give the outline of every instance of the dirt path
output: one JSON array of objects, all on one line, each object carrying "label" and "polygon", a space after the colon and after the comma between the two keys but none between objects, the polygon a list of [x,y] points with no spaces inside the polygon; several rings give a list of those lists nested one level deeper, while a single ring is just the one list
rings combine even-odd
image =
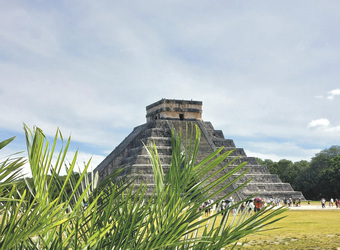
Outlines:
[{"label": "dirt path", "polygon": [[289,207],[290,210],[339,210],[340,212],[340,210],[338,207],[337,209],[335,205],[332,207],[328,207],[330,206],[326,205],[325,208],[322,208],[321,204],[319,205],[303,205],[299,207]]}]

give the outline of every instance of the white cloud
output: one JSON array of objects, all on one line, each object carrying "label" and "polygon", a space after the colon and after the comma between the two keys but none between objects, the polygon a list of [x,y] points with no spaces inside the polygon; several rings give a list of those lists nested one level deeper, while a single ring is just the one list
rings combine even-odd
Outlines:
[{"label": "white cloud", "polygon": [[322,118],[321,119],[313,120],[309,123],[307,127],[312,129],[316,129],[322,132],[326,132],[327,133],[332,134],[336,133],[340,131],[340,126],[331,126],[331,125],[328,119]]},{"label": "white cloud", "polygon": [[[331,126],[329,121],[339,125],[336,102],[321,102],[321,98],[333,99],[340,94],[336,83],[340,77],[338,66],[340,62],[339,8],[330,8],[323,3],[302,1],[293,6],[278,2],[261,5],[250,2],[231,2],[211,3],[207,1],[170,2],[152,1],[146,5],[136,0],[129,4],[117,1],[83,1],[79,3],[62,0],[48,3],[27,4],[23,2],[7,1],[0,5],[0,95],[1,103],[0,131],[22,132],[22,122],[41,127],[47,135],[54,135],[56,127],[60,127],[64,135],[72,134],[72,139],[101,149],[96,154],[112,151],[135,127],[145,122],[145,106],[164,98],[203,100],[203,118],[224,132],[229,139],[238,136],[254,137],[280,135],[288,140],[315,141],[316,135],[322,147],[340,142],[339,135],[328,133],[326,138],[324,131],[337,131],[338,127]],[[307,128],[324,128],[311,131],[306,128],[306,121],[311,121],[315,117],[326,117],[330,120],[313,120]]]},{"label": "white cloud", "polygon": [[329,120],[324,118],[320,118],[322,119],[313,120],[309,123],[307,127],[310,128],[327,128],[330,124]]},{"label": "white cloud", "polygon": [[[329,100],[333,100],[336,96],[340,95],[340,89],[333,89],[333,90],[326,92],[329,94],[326,97]],[[317,99],[323,99],[324,97],[323,95],[315,95],[314,97]]]},{"label": "white cloud", "polygon": [[329,96],[328,94],[327,99],[332,100],[336,97],[334,96],[336,96],[340,95],[340,89],[334,89],[328,92]]},{"label": "white cloud", "polygon": [[252,157],[257,157],[263,159],[270,159],[274,161],[278,161],[284,159],[289,160],[294,162],[304,160],[310,161],[313,156],[322,149],[306,149],[293,143],[279,143],[274,141],[272,142],[263,142],[249,143],[249,149],[245,149],[247,156]]}]

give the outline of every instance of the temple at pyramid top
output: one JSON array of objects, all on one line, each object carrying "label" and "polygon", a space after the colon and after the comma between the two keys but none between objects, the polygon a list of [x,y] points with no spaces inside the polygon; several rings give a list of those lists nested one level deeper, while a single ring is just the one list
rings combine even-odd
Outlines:
[{"label": "temple at pyramid top", "polygon": [[160,119],[184,120],[197,120],[202,121],[202,101],[184,100],[166,99],[162,99],[146,107],[146,113],[147,122]]}]

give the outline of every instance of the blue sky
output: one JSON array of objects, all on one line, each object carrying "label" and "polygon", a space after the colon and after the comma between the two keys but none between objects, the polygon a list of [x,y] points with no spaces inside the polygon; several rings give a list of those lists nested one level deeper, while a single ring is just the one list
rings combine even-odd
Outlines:
[{"label": "blue sky", "polygon": [[23,122],[31,127],[38,126],[49,136],[53,136],[58,126],[65,137],[72,135],[72,151],[79,147],[81,161],[93,157],[93,168],[121,142],[135,127],[146,122],[145,113],[146,106],[163,98],[203,100],[203,120],[212,122],[215,128],[223,131],[226,138],[233,139],[237,147],[244,148],[248,155],[273,160],[288,159],[293,161],[308,160],[321,150],[340,143],[340,118],[338,109],[340,102],[340,2],[334,1],[65,1],[34,1],[0,1],[0,141],[13,136],[18,138],[0,154],[25,150]]}]

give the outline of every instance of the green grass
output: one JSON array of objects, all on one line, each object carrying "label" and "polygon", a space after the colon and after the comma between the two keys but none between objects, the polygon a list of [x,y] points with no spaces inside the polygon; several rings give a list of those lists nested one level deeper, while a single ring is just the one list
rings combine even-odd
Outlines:
[{"label": "green grass", "polygon": [[[326,208],[327,209],[313,210],[289,210],[284,213],[285,218],[267,227],[262,231],[248,236],[242,240],[239,244],[244,243],[241,249],[340,249],[340,209],[328,209],[328,202]],[[320,201],[311,201],[310,206],[321,206]],[[308,206],[307,200],[306,202],[302,202],[302,206]],[[218,223],[222,219],[222,215],[217,217]],[[204,219],[204,214],[201,215]]]},{"label": "green grass", "polygon": [[247,242],[244,248],[259,249],[338,249],[340,246],[340,232],[339,228],[340,224],[340,209],[338,210],[306,210],[296,211],[290,210],[285,213],[286,217],[273,225],[268,227],[267,229],[274,228],[280,228],[273,230],[260,232],[254,235],[248,236],[246,239]]}]

